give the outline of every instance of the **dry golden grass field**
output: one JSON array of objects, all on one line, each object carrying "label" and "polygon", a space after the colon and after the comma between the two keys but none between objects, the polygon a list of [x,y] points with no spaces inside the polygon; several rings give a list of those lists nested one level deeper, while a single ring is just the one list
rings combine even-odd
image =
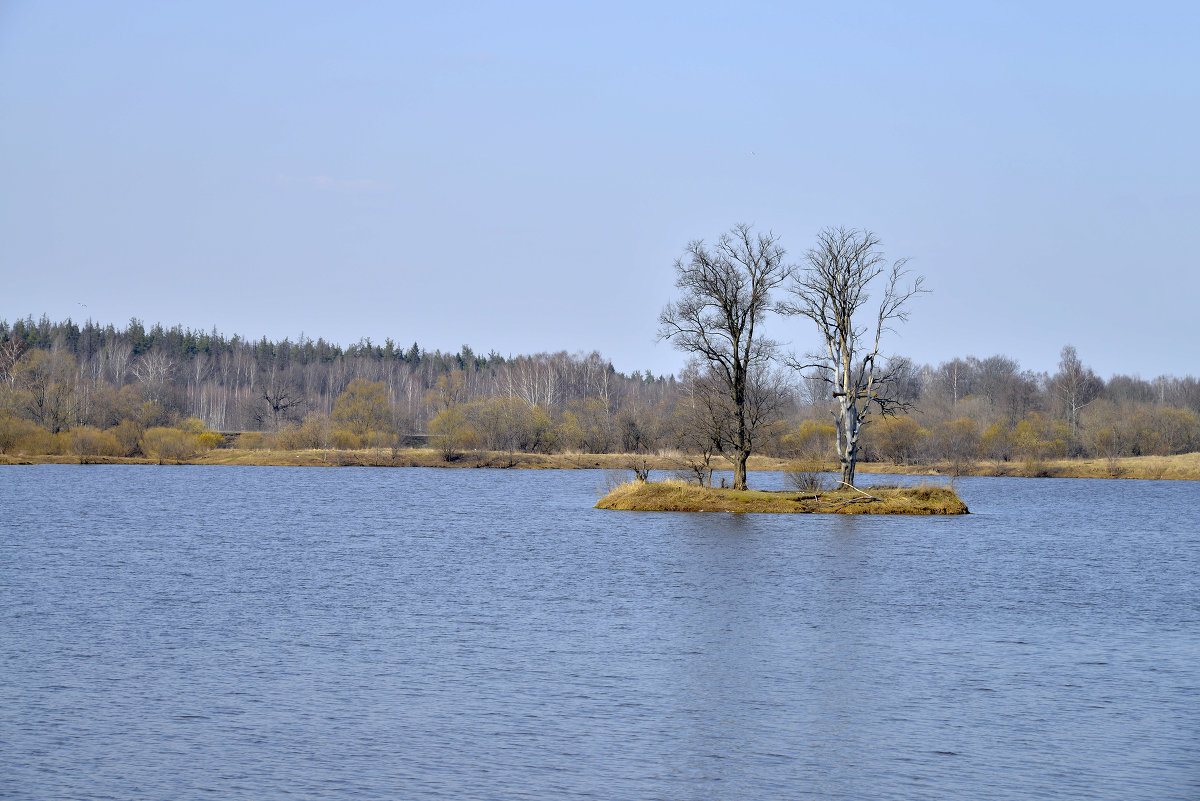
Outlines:
[{"label": "dry golden grass field", "polygon": [[[427,448],[339,450],[335,449],[290,451],[257,449],[218,448],[185,460],[172,460],[172,464],[236,465],[359,466],[567,469],[629,469],[635,461],[654,470],[680,470],[684,465],[681,457],[670,455],[588,454],[569,453],[539,454],[468,451],[447,462],[438,450]],[[1055,459],[1002,462],[980,460],[961,470],[960,475],[1030,477],[1200,480],[1200,452],[1168,456],[1121,457],[1114,459]],[[859,462],[858,472],[940,476],[953,476],[951,466],[944,464],[901,465]],[[81,457],[69,455],[0,454],[0,464],[80,463]],[[751,471],[787,470],[790,463],[786,460],[752,455],[748,466]],[[82,459],[91,464],[155,464],[156,460],[143,457],[89,457]],[[719,460],[713,465],[719,469],[729,469]]]}]

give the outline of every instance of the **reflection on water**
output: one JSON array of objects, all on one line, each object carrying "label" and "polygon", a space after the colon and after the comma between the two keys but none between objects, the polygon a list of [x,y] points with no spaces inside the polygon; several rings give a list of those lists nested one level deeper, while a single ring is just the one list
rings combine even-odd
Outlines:
[{"label": "reflection on water", "polygon": [[[948,519],[616,513],[592,510],[598,477],[590,472],[50,466],[0,469],[0,797],[11,798],[653,798],[1192,798],[1200,794],[1200,491],[1191,483],[960,478],[959,487],[975,515]],[[759,487],[782,482],[780,475],[758,476]]]}]

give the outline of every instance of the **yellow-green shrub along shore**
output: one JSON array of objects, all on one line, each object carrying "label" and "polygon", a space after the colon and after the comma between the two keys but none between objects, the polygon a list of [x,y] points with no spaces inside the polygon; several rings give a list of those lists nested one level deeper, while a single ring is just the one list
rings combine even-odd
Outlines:
[{"label": "yellow-green shrub along shore", "polygon": [[949,515],[968,514],[968,508],[949,486],[922,485],[914,487],[853,489],[849,488],[820,492],[740,490],[707,488],[679,481],[647,482],[635,481],[618,486],[596,504],[596,508],[631,511],[770,513],[817,513],[915,515]]},{"label": "yellow-green shrub along shore", "polygon": [[[296,466],[346,466],[568,469],[628,469],[634,461],[655,470],[672,471],[685,467],[681,457],[668,454],[647,456],[612,453],[604,454],[563,453],[512,453],[488,451],[465,451],[448,463],[436,448],[375,448],[351,450],[334,449],[278,450],[219,447],[184,459],[162,460],[169,464]],[[1003,462],[982,459],[959,467],[959,475],[1025,477],[1200,480],[1200,452],[1166,456],[1121,457],[1113,459],[1052,459]],[[116,464],[158,464],[159,460],[142,456],[124,457],[89,455],[9,453],[0,455],[0,465],[69,463]],[[943,463],[900,465],[882,462],[859,462],[858,473],[887,473],[932,476],[953,476],[952,467]],[[754,455],[747,466],[751,472],[788,470],[790,461]],[[714,467],[727,470],[729,466],[718,461]]]}]

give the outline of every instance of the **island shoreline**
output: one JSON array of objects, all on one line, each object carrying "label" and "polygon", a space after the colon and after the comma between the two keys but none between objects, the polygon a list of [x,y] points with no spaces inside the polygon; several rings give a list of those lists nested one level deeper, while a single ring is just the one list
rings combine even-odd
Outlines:
[{"label": "island shoreline", "polygon": [[614,487],[596,504],[595,508],[621,511],[656,512],[811,514],[815,513],[924,516],[929,515],[969,515],[969,508],[957,495],[952,486],[927,484],[907,487],[889,486],[845,487],[815,491],[774,491],[710,488],[677,480],[659,482],[633,481]]}]

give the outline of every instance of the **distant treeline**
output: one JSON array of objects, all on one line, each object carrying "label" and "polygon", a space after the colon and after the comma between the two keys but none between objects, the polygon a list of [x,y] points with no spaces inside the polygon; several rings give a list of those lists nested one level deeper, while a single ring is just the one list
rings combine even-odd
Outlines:
[{"label": "distant treeline", "polygon": [[[461,450],[685,453],[694,447],[695,398],[687,370],[678,377],[619,373],[600,353],[548,353],[503,357],[493,351],[482,357],[465,345],[456,354],[364,340],[346,347],[307,338],[257,341],[131,320],[126,327],[28,318],[10,323],[0,320],[0,453],[61,453],[179,457],[229,441],[215,432],[238,432],[241,447],[306,448],[396,447],[429,439],[450,459]],[[864,438],[867,459],[898,462],[949,461],[958,466],[979,458],[1028,461],[1061,456],[1110,457],[1200,450],[1200,382],[1192,377],[1118,375],[1102,381],[1067,346],[1055,374],[1029,372],[1005,356],[957,358],[934,367],[893,358],[902,375],[901,394],[910,407],[905,415],[872,421]],[[791,389],[792,399],[761,444],[766,455],[825,460],[833,438],[826,383],[803,379]]]}]

